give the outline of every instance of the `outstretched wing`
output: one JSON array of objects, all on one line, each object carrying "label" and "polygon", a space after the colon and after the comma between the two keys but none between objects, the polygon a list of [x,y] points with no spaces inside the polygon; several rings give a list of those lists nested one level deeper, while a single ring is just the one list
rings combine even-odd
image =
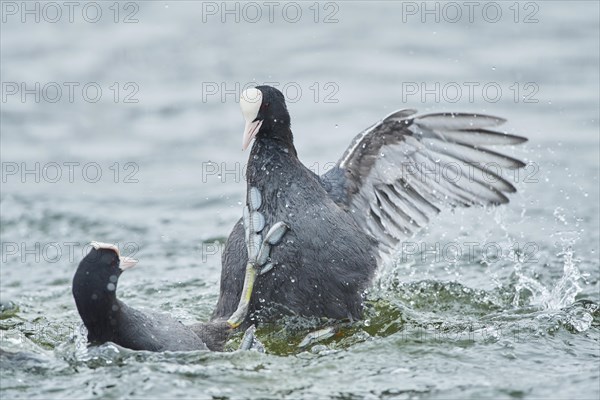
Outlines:
[{"label": "outstretched wing", "polygon": [[383,250],[390,250],[403,238],[408,237],[428,223],[430,218],[445,207],[468,207],[474,205],[495,205],[509,202],[505,194],[515,192],[515,187],[505,179],[503,171],[524,167],[524,163],[511,157],[489,150],[484,146],[497,145],[514,145],[527,141],[523,137],[497,132],[491,129],[505,122],[502,118],[478,114],[454,113],[439,113],[416,115],[416,110],[401,110],[393,113],[356,136],[335,167],[321,177],[324,186],[334,200],[349,211],[359,225],[380,242]]}]

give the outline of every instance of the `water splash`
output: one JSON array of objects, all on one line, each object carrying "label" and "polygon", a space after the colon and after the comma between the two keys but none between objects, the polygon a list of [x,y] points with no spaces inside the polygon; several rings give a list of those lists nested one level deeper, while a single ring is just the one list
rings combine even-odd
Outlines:
[{"label": "water splash", "polygon": [[579,231],[560,231],[551,236],[556,237],[560,240],[556,244],[562,248],[556,255],[562,259],[563,263],[563,274],[553,287],[549,288],[545,286],[537,280],[524,274],[521,268],[521,264],[515,265],[515,272],[518,279],[515,289],[516,293],[513,302],[513,306],[519,306],[521,293],[525,290],[531,292],[530,304],[548,310],[557,310],[562,309],[574,303],[576,296],[583,290],[580,283],[586,279],[576,265],[582,260],[575,257],[573,248],[575,244],[579,239]]}]

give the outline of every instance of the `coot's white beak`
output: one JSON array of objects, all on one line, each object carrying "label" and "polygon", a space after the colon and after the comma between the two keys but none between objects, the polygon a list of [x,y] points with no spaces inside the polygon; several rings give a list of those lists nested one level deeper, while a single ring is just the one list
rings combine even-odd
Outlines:
[{"label": "coot's white beak", "polygon": [[122,271],[132,268],[139,262],[137,261],[139,260],[124,256],[119,257],[120,262],[119,266]]},{"label": "coot's white beak", "polygon": [[249,145],[255,137],[261,126],[263,121],[258,119],[257,121],[251,122],[246,121],[245,126],[243,138],[243,143],[242,150],[246,150]]},{"label": "coot's white beak", "polygon": [[256,119],[262,104],[262,92],[255,88],[250,88],[243,91],[240,98],[240,105],[245,122],[245,126],[243,136],[243,145],[242,150],[245,150],[253,140],[260,129],[263,121]]},{"label": "coot's white beak", "polygon": [[114,244],[93,241],[89,244],[97,250],[100,249],[108,249],[114,251],[119,257],[119,268],[124,271],[133,267],[138,263],[138,260],[130,257],[122,256],[120,254],[119,248]]}]

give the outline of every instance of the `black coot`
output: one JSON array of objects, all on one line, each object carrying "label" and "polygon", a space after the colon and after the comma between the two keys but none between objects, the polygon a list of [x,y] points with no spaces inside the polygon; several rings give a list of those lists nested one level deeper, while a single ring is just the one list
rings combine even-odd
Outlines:
[{"label": "black coot", "polygon": [[164,351],[221,350],[231,330],[229,325],[224,321],[216,321],[206,324],[198,324],[187,326],[165,314],[142,312],[128,306],[117,298],[116,294],[118,279],[123,271],[134,266],[137,261],[126,257],[120,257],[117,246],[92,241],[93,248],[80,263],[73,280],[72,292],[80,315],[88,331],[88,341],[95,343],[113,342],[121,346],[135,350]]},{"label": "black coot", "polygon": [[[502,177],[503,170],[524,167],[523,162],[485,148],[490,145],[512,145],[524,142],[525,138],[494,131],[490,129],[503,123],[503,119],[486,115],[461,113],[440,113],[419,115],[413,110],[396,111],[356,136],[335,167],[320,177],[300,163],[294,146],[289,115],[283,94],[273,87],[260,86],[243,91],[240,103],[246,123],[243,141],[244,149],[254,140],[247,167],[247,193],[246,210],[255,208],[259,227],[265,231],[278,222],[286,223],[288,229],[279,245],[271,249],[268,272],[257,278],[248,279],[248,240],[247,217],[238,221],[228,239],[223,253],[220,296],[212,318],[226,318],[238,309],[249,309],[246,319],[272,318],[283,313],[340,319],[361,317],[364,291],[368,288],[382,255],[391,253],[403,239],[411,236],[444,208],[495,205],[509,202],[505,194],[515,192],[514,186]],[[250,288],[251,298],[241,291],[246,283]]]}]

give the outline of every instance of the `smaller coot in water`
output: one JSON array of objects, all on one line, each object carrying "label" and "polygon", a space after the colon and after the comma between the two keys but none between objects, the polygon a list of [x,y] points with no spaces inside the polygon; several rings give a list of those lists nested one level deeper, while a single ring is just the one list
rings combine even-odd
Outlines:
[{"label": "smaller coot in water", "polygon": [[78,311],[88,331],[88,340],[93,343],[113,342],[121,346],[135,350],[162,351],[222,350],[223,346],[231,331],[231,327],[227,322],[215,320],[209,323],[200,323],[188,326],[165,314],[142,312],[128,306],[117,298],[116,293],[118,280],[122,272],[134,266],[138,261],[127,257],[121,257],[118,248],[111,244],[92,242],[92,249],[80,263],[74,277],[72,290]]}]

